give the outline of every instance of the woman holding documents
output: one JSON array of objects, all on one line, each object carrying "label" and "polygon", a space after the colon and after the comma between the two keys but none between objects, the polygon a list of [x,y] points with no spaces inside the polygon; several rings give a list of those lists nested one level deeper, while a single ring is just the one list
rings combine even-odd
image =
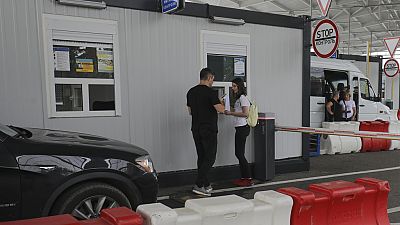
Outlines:
[{"label": "woman holding documents", "polygon": [[248,126],[246,118],[248,117],[249,112],[250,102],[246,96],[246,90],[244,82],[241,78],[235,78],[232,82],[233,97],[235,101],[233,109],[225,111],[225,114],[234,116],[235,136],[235,154],[239,161],[241,172],[241,178],[234,181],[235,184],[239,186],[249,186],[253,185],[253,181],[251,175],[250,168],[248,162],[245,157],[245,153],[246,139],[250,132],[250,127]]}]

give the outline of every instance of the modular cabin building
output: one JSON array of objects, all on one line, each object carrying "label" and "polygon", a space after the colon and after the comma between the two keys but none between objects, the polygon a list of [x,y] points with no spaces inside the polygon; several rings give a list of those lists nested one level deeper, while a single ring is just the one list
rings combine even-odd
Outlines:
[{"label": "modular cabin building", "polygon": [[[109,0],[105,9],[98,9],[64,5],[52,0],[0,0],[0,101],[2,105],[0,112],[0,123],[27,127],[33,127],[75,131],[99,135],[135,144],[149,151],[159,174],[194,170],[196,166],[196,152],[190,129],[191,120],[186,107],[186,92],[199,82],[199,70],[207,65],[217,71],[215,86],[227,91],[230,87],[230,78],[241,77],[246,80],[249,96],[258,105],[260,112],[275,112],[277,124],[292,126],[309,126],[309,82],[310,52],[310,23],[304,18],[284,16],[189,3],[185,10],[176,15],[161,14],[153,1],[130,1],[125,3]],[[308,143],[306,135],[285,133],[276,133],[276,156],[278,172],[303,170],[308,168]],[[238,165],[234,152],[234,129],[231,117],[219,116],[218,156],[215,166],[221,168]],[[245,24],[241,25],[217,24],[210,20],[210,16],[242,18]],[[252,137],[249,138],[246,155],[253,162]]]}]

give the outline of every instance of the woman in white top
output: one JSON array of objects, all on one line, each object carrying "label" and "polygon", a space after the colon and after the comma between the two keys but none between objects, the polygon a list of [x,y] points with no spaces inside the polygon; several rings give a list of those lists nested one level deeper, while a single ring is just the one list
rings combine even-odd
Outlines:
[{"label": "woman in white top", "polygon": [[340,105],[342,106],[343,112],[343,120],[346,121],[355,121],[356,119],[356,106],[355,102],[351,99],[351,95],[349,91],[346,91],[344,95],[344,99],[340,101]]},{"label": "woman in white top", "polygon": [[250,127],[248,126],[246,118],[248,117],[249,112],[250,102],[246,96],[246,90],[244,85],[244,81],[240,78],[237,78],[232,81],[232,88],[234,95],[235,102],[233,110],[229,111],[225,111],[225,114],[234,116],[234,124],[236,132],[235,135],[235,155],[239,161],[241,172],[241,178],[234,181],[235,184],[241,186],[250,186],[254,184],[251,178],[250,168],[248,162],[245,157],[245,151],[246,139],[250,132]]}]

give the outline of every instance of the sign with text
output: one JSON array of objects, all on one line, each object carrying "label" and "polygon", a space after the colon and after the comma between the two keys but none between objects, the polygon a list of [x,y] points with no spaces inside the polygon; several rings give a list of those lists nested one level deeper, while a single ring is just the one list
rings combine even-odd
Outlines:
[{"label": "sign with text", "polygon": [[167,13],[172,12],[178,9],[179,5],[179,0],[161,0],[162,13]]},{"label": "sign with text", "polygon": [[185,6],[185,0],[160,0],[161,2],[161,7],[162,13],[172,13],[178,11],[183,10]]},{"label": "sign with text", "polygon": [[337,27],[337,26],[333,21],[328,19],[324,19],[318,23],[314,30],[312,40],[313,47],[316,54],[318,56],[322,58],[328,58],[332,56],[336,51],[338,47],[339,41],[339,33]]},{"label": "sign with text", "polygon": [[396,76],[399,72],[399,63],[394,59],[390,59],[385,63],[384,68],[384,72],[388,77],[392,77]]}]

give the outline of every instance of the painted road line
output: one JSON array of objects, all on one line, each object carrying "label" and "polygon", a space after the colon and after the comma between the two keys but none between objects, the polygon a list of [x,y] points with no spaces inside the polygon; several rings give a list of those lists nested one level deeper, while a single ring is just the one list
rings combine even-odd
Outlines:
[{"label": "painted road line", "polygon": [[393,207],[395,208],[388,209],[388,213],[390,214],[393,213],[400,212],[400,207]]}]

